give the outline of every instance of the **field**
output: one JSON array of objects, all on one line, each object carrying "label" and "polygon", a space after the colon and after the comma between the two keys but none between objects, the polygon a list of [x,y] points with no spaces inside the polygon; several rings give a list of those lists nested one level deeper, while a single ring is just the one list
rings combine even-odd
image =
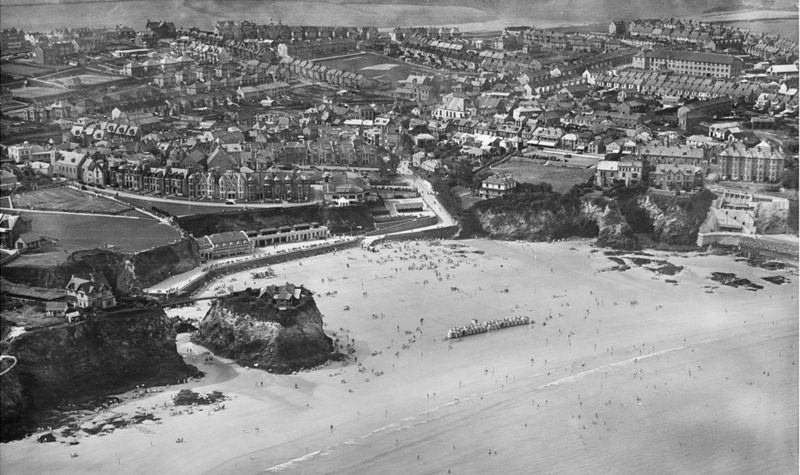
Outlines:
[{"label": "field", "polygon": [[[13,62],[4,63],[2,66],[3,73],[19,77],[25,77],[40,76],[59,69],[57,66],[46,66],[29,63],[11,61]],[[62,69],[69,67],[65,66]]]},{"label": "field", "polygon": [[78,215],[43,212],[22,212],[21,216],[32,221],[32,232],[47,237],[59,239],[55,246],[47,248],[42,252],[29,253],[11,263],[10,266],[39,265],[52,265],[64,262],[71,252],[84,249],[107,248],[124,253],[132,253],[169,243],[180,238],[182,234],[176,229],[149,218]]},{"label": "field", "polygon": [[119,214],[133,208],[109,199],[82,192],[71,188],[61,187],[41,190],[15,195],[13,200],[15,208],[24,209],[33,209],[59,211],[84,212],[107,214]]},{"label": "field", "polygon": [[491,170],[497,173],[502,173],[511,174],[516,181],[524,183],[534,183],[545,182],[549,183],[553,186],[553,190],[562,193],[567,192],[573,185],[584,183],[595,173],[593,169],[571,168],[561,167],[556,163],[551,162],[551,164],[547,166],[540,162],[522,158],[515,158]]},{"label": "field", "polygon": [[40,99],[55,95],[69,92],[68,90],[52,87],[29,86],[31,87],[25,87],[17,88],[12,90],[14,97],[19,97],[25,99]]},{"label": "field", "polygon": [[91,86],[121,79],[122,78],[95,74],[79,74],[77,75],[72,75],[53,78],[43,78],[48,82],[55,83],[66,87],[67,79],[76,78],[80,81],[82,85]]},{"label": "field", "polygon": [[330,60],[316,61],[329,67],[332,67],[357,74],[362,74],[367,77],[393,83],[406,79],[410,74],[432,74],[431,70],[373,53],[368,53],[359,55]]},{"label": "field", "polygon": [[[162,418],[161,423],[124,428],[102,437],[79,434],[79,445],[41,444],[34,438],[5,444],[0,464],[1,473],[62,473],[67,463],[72,473],[437,473],[794,473],[798,458],[798,332],[797,269],[764,270],[724,255],[662,253],[607,256],[583,242],[517,243],[471,240],[441,243],[415,242],[380,245],[377,254],[357,249],[271,266],[276,277],[255,282],[248,271],[216,281],[204,294],[229,286],[238,289],[290,281],[313,289],[328,335],[352,343],[355,352],[348,361],[290,375],[273,375],[214,356],[208,363],[203,348],[190,343],[186,334],[179,336],[178,351],[207,374],[203,379],[127,400],[111,411],[129,416],[143,409]],[[449,327],[511,315],[529,315],[535,323],[455,340],[443,339]],[[217,389],[230,397],[221,411],[174,407],[170,398],[185,386],[204,394]],[[763,285],[757,292],[721,285],[708,278],[720,270]],[[666,260],[682,269],[675,275],[663,275],[640,263],[649,259]],[[170,311],[170,315],[202,317],[210,301]],[[780,275],[791,282],[779,286],[762,279]],[[624,261],[630,268],[620,272],[610,257]],[[58,442],[70,440],[54,429]]]}]

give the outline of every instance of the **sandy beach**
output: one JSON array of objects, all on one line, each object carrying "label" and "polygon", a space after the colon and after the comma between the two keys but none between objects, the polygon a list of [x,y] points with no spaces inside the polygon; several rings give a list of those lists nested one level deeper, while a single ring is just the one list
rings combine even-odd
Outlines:
[{"label": "sandy beach", "polygon": [[[37,443],[34,437],[0,446],[0,471],[4,474],[41,473],[394,473],[594,473],[795,472],[798,466],[798,334],[797,267],[768,271],[727,256],[647,251],[647,255],[608,255],[584,242],[524,243],[472,240],[437,243],[417,242],[383,244],[377,253],[354,249],[273,266],[275,278],[254,281],[250,272],[229,276],[206,290],[292,282],[313,290],[329,335],[356,350],[347,361],[292,375],[273,375],[219,358],[206,362],[205,350],[179,334],[179,352],[208,374],[204,379],[126,401],[108,410],[122,415],[147,410],[161,418],[160,423],[129,426],[104,436],[77,436],[78,445]],[[530,316],[532,324],[446,341],[448,328],[511,315]],[[230,396],[223,410],[171,407],[171,397],[184,387],[203,393],[218,390]],[[729,272],[764,287],[756,291],[726,286],[709,279],[712,272]],[[169,311],[182,316],[202,316],[207,304]],[[683,268],[673,276],[654,271],[662,260]],[[782,275],[790,281],[779,286],[762,278]]]}]

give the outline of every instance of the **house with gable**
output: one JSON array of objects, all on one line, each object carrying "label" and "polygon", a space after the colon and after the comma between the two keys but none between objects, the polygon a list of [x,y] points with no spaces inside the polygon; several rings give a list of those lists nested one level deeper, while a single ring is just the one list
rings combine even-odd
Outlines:
[{"label": "house with gable", "polygon": [[80,308],[95,308],[106,309],[116,306],[116,300],[110,285],[104,276],[98,273],[91,273],[88,278],[84,278],[73,275],[66,286],[67,296],[75,301],[75,305]]},{"label": "house with gable", "polygon": [[438,119],[448,120],[449,119],[463,119],[469,117],[473,109],[472,100],[451,93],[443,96],[441,105],[435,109],[433,116]]}]

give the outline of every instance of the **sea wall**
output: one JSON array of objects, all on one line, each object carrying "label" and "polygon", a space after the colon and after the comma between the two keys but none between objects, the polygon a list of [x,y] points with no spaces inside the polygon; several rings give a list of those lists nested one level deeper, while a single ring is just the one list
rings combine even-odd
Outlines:
[{"label": "sea wall", "polygon": [[706,246],[712,244],[728,247],[737,247],[748,250],[767,252],[789,256],[797,258],[800,254],[797,241],[793,242],[775,239],[772,239],[766,236],[754,236],[737,233],[723,232],[710,232],[708,233],[699,233],[697,241],[698,246]]},{"label": "sea wall", "polygon": [[358,247],[361,243],[361,238],[349,241],[328,244],[277,254],[273,254],[254,259],[226,264],[220,266],[209,270],[205,274],[189,283],[181,291],[187,293],[192,293],[203,287],[208,283],[220,277],[245,270],[258,268],[279,263],[306,258],[317,255]]},{"label": "sea wall", "polygon": [[436,216],[425,216],[402,222],[371,231],[366,233],[367,236],[371,236],[394,233],[430,226],[437,224],[438,220]]},{"label": "sea wall", "polygon": [[385,241],[399,241],[422,240],[428,240],[451,239],[455,237],[459,229],[456,225],[445,227],[418,231],[406,233],[388,235],[374,242],[379,243]]}]

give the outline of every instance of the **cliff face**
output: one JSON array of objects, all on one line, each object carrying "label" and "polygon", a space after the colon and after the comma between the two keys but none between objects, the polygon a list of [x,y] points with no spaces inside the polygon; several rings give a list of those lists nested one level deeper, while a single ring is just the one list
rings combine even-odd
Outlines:
[{"label": "cliff face", "polygon": [[472,222],[471,227],[480,227],[482,233],[486,233],[491,237],[501,239],[522,239],[534,241],[544,241],[575,236],[594,237],[598,232],[597,224],[593,218],[588,218],[581,210],[580,191],[573,191],[564,195],[552,191],[550,184],[523,184],[518,186],[514,193],[506,197],[478,202],[462,217],[462,221],[468,219]]},{"label": "cliff face", "polygon": [[200,264],[198,251],[195,241],[187,238],[170,245],[155,248],[128,256],[111,251],[98,249],[74,252],[64,264],[51,267],[16,267],[4,268],[3,276],[12,282],[39,287],[63,288],[72,275],[87,275],[91,273],[102,273],[118,293],[125,294],[135,293],[137,289],[148,287],[172,275],[188,271]]},{"label": "cliff face", "polygon": [[703,224],[708,219],[711,202],[717,197],[709,190],[702,190],[689,197],[668,197],[652,195],[639,196],[636,200],[637,206],[646,212],[652,224],[654,241],[661,244],[670,245],[693,245],[697,239],[697,234]]},{"label": "cliff face", "polygon": [[554,239],[574,237],[597,237],[597,244],[601,246],[622,249],[636,249],[639,245],[635,235],[615,204],[611,202],[592,203],[587,201],[574,209],[567,207],[561,207],[556,209],[542,208],[530,208],[502,210],[497,207],[487,208],[477,207],[473,210],[483,230],[493,238],[502,239],[520,239],[534,241],[548,241]]},{"label": "cliff face", "polygon": [[[609,195],[589,199],[587,195],[579,196],[576,191],[563,195],[551,192],[545,184],[519,189],[509,197],[477,203],[470,211],[484,232],[497,239],[520,239],[540,241],[572,237],[596,237],[599,246],[621,249],[636,249],[640,247],[639,237],[650,236],[654,246],[694,246],[699,228],[706,218],[711,203],[716,196],[708,190],[702,190],[692,195],[668,195],[647,193],[639,189],[621,189]],[[784,221],[781,216],[764,217],[764,227],[779,229]]]},{"label": "cliff face", "polygon": [[640,248],[639,243],[631,227],[622,215],[619,208],[615,202],[600,203],[584,202],[582,210],[587,217],[596,221],[599,229],[596,244],[599,246],[627,250]]},{"label": "cliff face", "polygon": [[759,206],[756,215],[756,226],[760,234],[779,234],[789,232],[789,215],[790,213],[788,208],[778,208],[766,206]]},{"label": "cliff face", "polygon": [[272,372],[285,373],[318,365],[334,357],[332,340],[324,333],[322,317],[310,293],[304,294],[299,303],[281,311],[267,298],[258,298],[257,291],[246,291],[235,296],[236,301],[221,299],[214,304],[200,324],[198,332],[194,336],[195,341],[226,357],[233,359],[240,365],[255,366]]},{"label": "cliff face", "polygon": [[178,219],[180,226],[194,236],[201,236],[216,233],[241,230],[246,231],[305,223],[316,222],[328,226],[333,234],[352,231],[366,231],[374,228],[374,221],[371,214],[366,206],[328,207],[312,204],[287,209],[276,208],[264,209],[252,209],[244,211],[229,211],[221,213],[186,216]]},{"label": "cliff face", "polygon": [[646,211],[653,225],[653,238],[657,241],[669,245],[683,245],[692,243],[696,239],[697,233],[697,229],[693,230],[687,212],[675,204],[668,206],[666,210],[663,210],[650,201],[649,197],[645,196],[639,198],[637,201],[640,208]]},{"label": "cliff face", "polygon": [[6,440],[17,435],[36,412],[52,408],[64,401],[78,401],[128,390],[139,384],[154,385],[171,384],[197,374],[197,369],[184,363],[176,349],[174,330],[162,309],[157,306],[118,311],[90,318],[82,322],[35,329],[17,337],[2,352],[17,357],[17,365],[3,376],[0,404],[2,411],[2,439]]}]

